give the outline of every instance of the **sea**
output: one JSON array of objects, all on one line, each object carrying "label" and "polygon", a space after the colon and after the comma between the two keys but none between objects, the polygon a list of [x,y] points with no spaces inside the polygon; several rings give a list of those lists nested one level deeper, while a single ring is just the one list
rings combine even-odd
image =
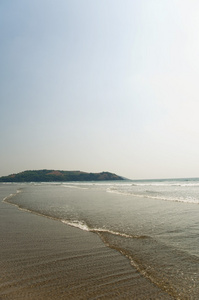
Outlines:
[{"label": "sea", "polygon": [[117,251],[127,258],[132,266],[145,278],[175,299],[199,299],[199,178],[186,178],[184,179],[150,180],[87,182],[25,183],[0,183],[0,191],[6,187],[10,192],[4,197],[3,201],[11,204],[22,210],[59,221],[68,226],[72,226],[84,231],[95,233],[104,243],[108,247]]}]

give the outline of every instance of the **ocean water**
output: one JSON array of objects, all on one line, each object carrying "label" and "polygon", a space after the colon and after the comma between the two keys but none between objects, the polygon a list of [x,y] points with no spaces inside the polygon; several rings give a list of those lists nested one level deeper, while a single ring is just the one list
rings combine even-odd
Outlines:
[{"label": "ocean water", "polygon": [[116,250],[128,258],[132,266],[145,278],[175,299],[199,299],[199,179],[177,179],[171,180],[128,181],[100,182],[41,183],[11,184],[12,193],[4,197],[4,201],[15,205],[19,208],[46,217],[52,218],[69,226],[77,227],[81,230],[95,232],[107,246]]}]

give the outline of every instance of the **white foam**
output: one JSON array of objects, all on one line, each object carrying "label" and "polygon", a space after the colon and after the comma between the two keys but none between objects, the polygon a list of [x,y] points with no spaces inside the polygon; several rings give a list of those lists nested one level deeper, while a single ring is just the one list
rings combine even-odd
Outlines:
[{"label": "white foam", "polygon": [[110,234],[119,236],[129,238],[145,238],[146,236],[129,235],[129,234],[119,232],[103,228],[89,228],[84,222],[76,220],[72,221],[66,220],[61,220],[61,222],[67,225],[78,228],[85,231],[97,233],[110,233]]},{"label": "white foam", "polygon": [[166,182],[151,182],[135,183],[131,184],[131,186],[141,186],[139,187],[148,186],[155,186],[159,187],[158,186],[162,187],[166,186],[165,187],[169,186],[173,187],[171,186],[181,186],[190,187],[188,186],[193,187],[199,187],[199,182],[192,182],[194,181],[186,182],[181,181],[177,182],[179,181],[169,182],[170,181]]},{"label": "white foam", "polygon": [[100,232],[108,233],[119,236],[122,236],[128,238],[135,238],[135,236],[130,235],[123,233],[112,231],[113,230],[104,229],[98,228],[100,229],[93,229],[92,232],[97,232],[102,233]]},{"label": "white foam", "polygon": [[9,194],[9,195],[4,198],[3,197],[3,202],[4,202],[14,196],[14,194]]},{"label": "white foam", "polygon": [[81,229],[85,231],[91,231],[88,226],[84,223],[80,221],[74,220],[75,221],[61,220],[61,222],[70,226],[75,227]]},{"label": "white foam", "polygon": [[71,185],[63,185],[63,187],[68,188],[76,189],[80,189],[83,190],[81,189],[86,190],[89,188],[79,186]]}]

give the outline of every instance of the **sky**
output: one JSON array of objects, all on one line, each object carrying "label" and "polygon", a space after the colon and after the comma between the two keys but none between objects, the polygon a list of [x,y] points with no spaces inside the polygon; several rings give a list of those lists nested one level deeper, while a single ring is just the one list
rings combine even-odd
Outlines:
[{"label": "sky", "polygon": [[132,179],[174,178],[199,177],[199,33],[199,1],[194,0],[57,0],[1,0],[0,6],[0,176],[16,173],[26,170],[46,169],[67,170],[79,170],[89,172],[108,171]]}]

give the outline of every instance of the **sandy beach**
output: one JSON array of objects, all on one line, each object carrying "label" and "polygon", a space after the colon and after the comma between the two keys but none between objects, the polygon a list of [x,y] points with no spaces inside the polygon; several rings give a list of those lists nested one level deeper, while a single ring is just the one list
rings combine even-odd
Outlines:
[{"label": "sandy beach", "polygon": [[170,299],[168,295],[159,289],[149,281],[141,276],[131,265],[128,259],[115,250],[108,248],[96,234],[71,227],[55,220],[40,216],[20,210],[15,206],[5,203],[0,200],[0,238],[1,242],[0,253],[0,299],[100,299]]}]

